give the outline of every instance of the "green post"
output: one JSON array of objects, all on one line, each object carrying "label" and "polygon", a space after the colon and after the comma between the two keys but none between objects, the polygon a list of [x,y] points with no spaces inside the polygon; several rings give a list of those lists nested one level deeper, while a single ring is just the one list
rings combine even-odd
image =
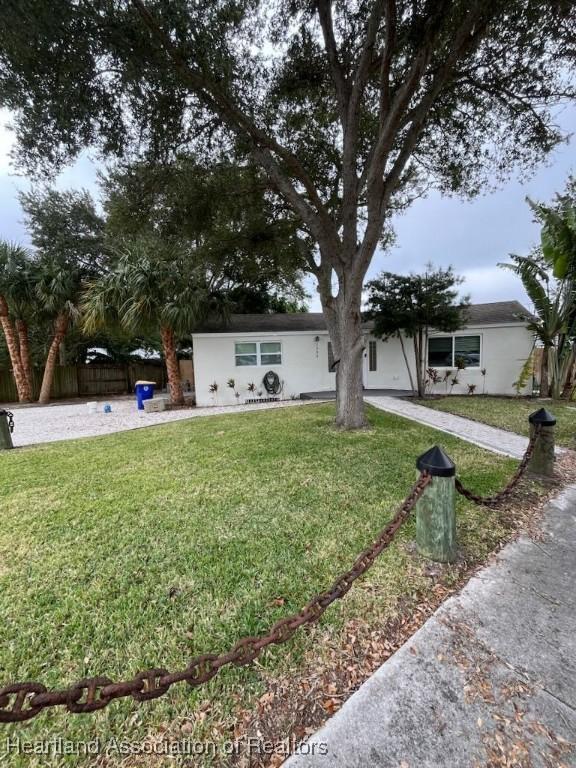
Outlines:
[{"label": "green post", "polygon": [[531,439],[533,437],[537,429],[539,429],[539,434],[536,440],[533,453],[528,466],[529,473],[539,477],[553,477],[554,473],[555,451],[555,431],[556,417],[543,407],[529,416],[530,432]]},{"label": "green post", "polygon": [[12,414],[8,411],[0,409],[0,450],[9,449],[13,448],[11,433],[13,429],[13,421]]},{"label": "green post", "polygon": [[427,471],[433,477],[416,504],[416,541],[419,552],[426,557],[437,562],[454,562],[457,553],[456,530],[455,485],[455,465],[439,446],[435,446],[417,459],[416,466],[420,472]]}]

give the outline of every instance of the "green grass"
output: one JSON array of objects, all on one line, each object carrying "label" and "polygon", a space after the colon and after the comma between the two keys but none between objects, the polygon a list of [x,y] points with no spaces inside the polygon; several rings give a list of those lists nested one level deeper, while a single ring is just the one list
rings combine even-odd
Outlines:
[{"label": "green grass", "polygon": [[445,398],[435,399],[428,399],[419,402],[428,407],[462,416],[523,435],[529,435],[529,415],[543,406],[552,412],[557,417],[556,434],[557,443],[568,447],[575,448],[576,424],[576,403],[572,404],[561,401],[552,402],[525,398],[511,398],[484,396],[450,396]]},{"label": "green grass", "polygon": [[[121,680],[150,665],[180,670],[194,654],[228,650],[242,635],[264,632],[272,622],[294,611],[331,582],[378,533],[415,480],[415,457],[438,441],[447,449],[467,483],[484,494],[503,485],[517,463],[407,420],[369,409],[372,429],[346,434],[332,428],[332,405],[314,406],[198,419],[104,437],[58,443],[0,454],[2,526],[0,532],[0,683],[34,679],[56,688],[86,676],[102,675]],[[207,720],[192,736],[205,737],[211,722],[232,722],[237,706],[250,706],[265,689],[265,678],[295,668],[314,645],[320,630],[299,632],[289,644],[265,653],[260,665],[226,669],[201,690],[178,684],[161,699],[139,706],[130,699],[115,702],[96,715],[69,715],[61,708],[49,710],[25,725],[2,726],[2,738],[47,739],[57,735],[70,739],[117,738],[139,740],[191,715],[200,702],[210,702]],[[383,554],[369,574],[323,617],[321,631],[337,633],[347,618],[360,617],[382,622],[393,615],[400,601],[428,583],[410,546],[415,528],[412,519],[390,550]],[[459,541],[470,562],[485,558],[505,532],[496,516],[459,499]],[[10,755],[9,765],[60,765],[56,758]],[[65,765],[95,764],[74,756]]]}]

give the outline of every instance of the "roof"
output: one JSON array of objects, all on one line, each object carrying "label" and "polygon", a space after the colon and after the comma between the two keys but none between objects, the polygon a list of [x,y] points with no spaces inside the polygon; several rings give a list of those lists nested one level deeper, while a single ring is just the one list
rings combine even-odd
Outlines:
[{"label": "roof", "polygon": [[[285,313],[281,314],[232,314],[226,324],[213,322],[197,329],[195,333],[273,333],[327,331],[326,324],[322,313]],[[517,301],[505,301],[470,305],[466,310],[467,316],[467,325],[472,326],[495,325],[524,322],[531,317],[531,313]],[[367,330],[373,325],[369,322],[363,325]]]},{"label": "roof", "polygon": [[470,305],[467,309],[467,325],[476,325],[480,326],[494,324],[502,324],[524,322],[532,318],[532,314],[519,301],[504,301],[502,302],[496,302]]},{"label": "roof", "polygon": [[326,331],[326,324],[322,313],[279,313],[277,314],[234,314],[230,316],[227,324],[217,323],[213,321],[198,329],[195,333],[227,333],[280,332]]}]

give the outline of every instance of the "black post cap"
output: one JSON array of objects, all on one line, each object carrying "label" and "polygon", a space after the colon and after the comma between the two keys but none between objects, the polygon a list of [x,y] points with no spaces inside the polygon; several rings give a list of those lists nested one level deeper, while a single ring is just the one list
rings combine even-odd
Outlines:
[{"label": "black post cap", "polygon": [[529,417],[529,423],[542,426],[554,426],[556,423],[556,419],[554,415],[543,407],[533,413]]},{"label": "black post cap", "polygon": [[429,472],[432,476],[443,477],[450,477],[454,476],[456,471],[455,464],[439,446],[435,446],[419,456],[416,462],[416,468],[422,472],[425,471]]}]

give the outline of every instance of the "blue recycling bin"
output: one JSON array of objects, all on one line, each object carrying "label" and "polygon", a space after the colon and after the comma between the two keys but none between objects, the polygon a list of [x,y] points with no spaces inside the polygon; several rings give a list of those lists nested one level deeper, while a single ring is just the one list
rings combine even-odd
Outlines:
[{"label": "blue recycling bin", "polygon": [[135,383],[135,391],[137,402],[138,410],[144,410],[144,401],[153,398],[154,392],[155,382],[144,382],[140,381]]}]

